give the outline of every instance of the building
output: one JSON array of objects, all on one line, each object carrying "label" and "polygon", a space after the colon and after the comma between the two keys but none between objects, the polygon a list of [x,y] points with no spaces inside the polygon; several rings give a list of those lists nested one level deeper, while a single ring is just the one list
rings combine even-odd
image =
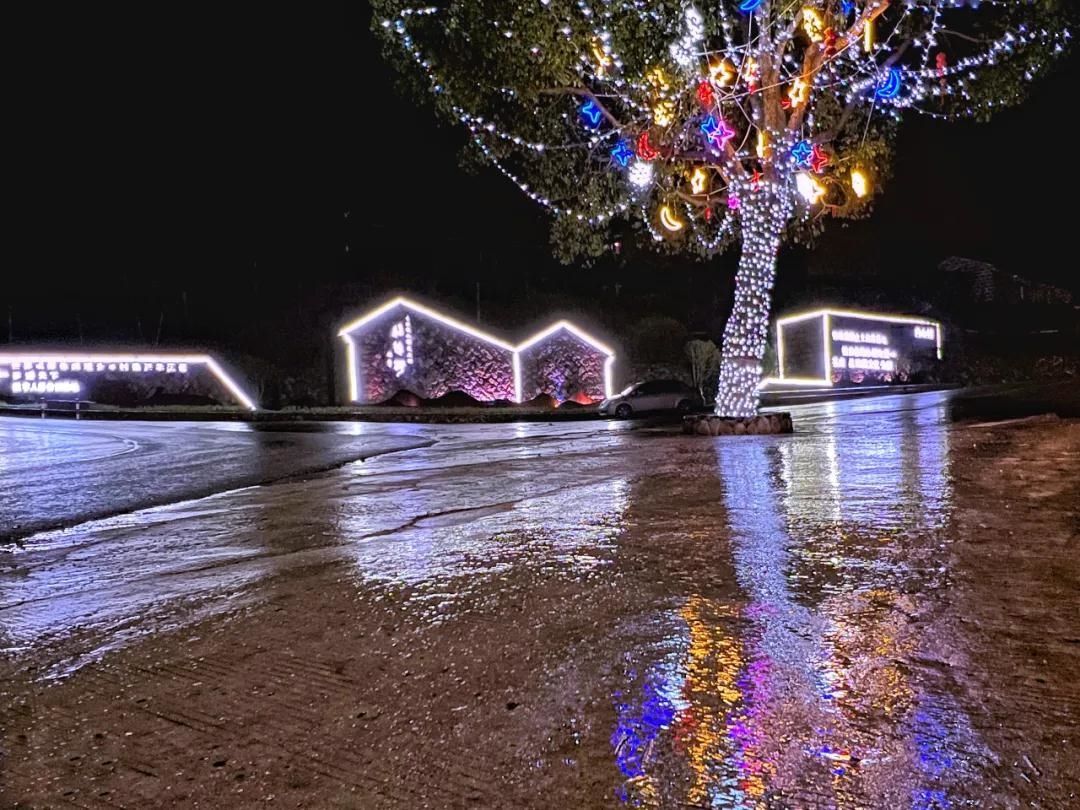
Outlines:
[{"label": "building", "polygon": [[204,354],[186,354],[154,351],[133,353],[115,352],[40,350],[22,348],[0,352],[0,398],[12,400],[89,401],[118,405],[159,404],[238,404],[250,410],[258,409],[255,402],[212,356]]},{"label": "building", "polygon": [[360,403],[382,403],[401,391],[409,391],[424,399],[434,399],[456,390],[482,402],[523,402],[545,393],[559,400],[596,401],[612,393],[614,351],[568,321],[558,321],[516,344],[406,297],[396,297],[346,324],[337,333],[344,343],[349,402]]},{"label": "building", "polygon": [[943,332],[939,322],[924,318],[839,309],[820,309],[779,318],[776,322],[776,344],[778,377],[767,380],[768,385],[821,386],[873,383],[877,384],[907,381],[926,364],[933,364],[943,358]]}]

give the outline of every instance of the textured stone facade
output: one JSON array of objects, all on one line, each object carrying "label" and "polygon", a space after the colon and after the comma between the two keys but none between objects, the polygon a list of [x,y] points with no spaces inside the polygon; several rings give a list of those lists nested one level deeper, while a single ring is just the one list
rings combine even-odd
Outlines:
[{"label": "textured stone facade", "polygon": [[566,330],[560,330],[520,352],[522,383],[522,398],[527,401],[540,394],[548,394],[560,402],[568,400],[600,401],[605,397],[604,367],[607,355]]},{"label": "textured stone facade", "polygon": [[354,334],[359,368],[359,393],[361,402],[382,402],[401,390],[408,390],[426,399],[438,398],[450,391],[462,391],[479,401],[514,400],[514,389],[512,351],[468,334],[403,306],[399,306],[366,324]]}]

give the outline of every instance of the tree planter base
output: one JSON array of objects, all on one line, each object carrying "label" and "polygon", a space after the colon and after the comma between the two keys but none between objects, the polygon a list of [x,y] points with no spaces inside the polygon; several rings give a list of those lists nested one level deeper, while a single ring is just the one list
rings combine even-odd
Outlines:
[{"label": "tree planter base", "polygon": [[765,435],[793,433],[793,426],[790,413],[785,412],[741,418],[737,417],[723,417],[715,415],[691,415],[683,418],[683,433],[690,435],[715,436],[738,435]]}]

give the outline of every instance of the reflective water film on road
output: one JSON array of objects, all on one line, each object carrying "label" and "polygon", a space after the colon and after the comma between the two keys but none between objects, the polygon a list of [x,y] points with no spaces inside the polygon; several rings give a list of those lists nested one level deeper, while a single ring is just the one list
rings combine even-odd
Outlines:
[{"label": "reflective water film on road", "polygon": [[[1080,533],[1080,424],[1065,422],[953,423],[948,393],[798,407],[795,436],[686,437],[664,428],[616,423],[462,426],[335,425],[304,431],[138,425],[114,427],[3,423],[14,454],[0,464],[0,492],[18,493],[24,504],[61,504],[57,521],[8,502],[0,511],[13,538],[0,559],[0,750],[11,778],[0,791],[15,806],[150,806],[167,786],[180,806],[286,806],[437,807],[854,808],[1068,807],[1080,792]],[[52,459],[56,447],[91,491],[82,512],[77,477],[19,479],[14,459]],[[184,472],[155,483],[138,461],[171,457]]]}]

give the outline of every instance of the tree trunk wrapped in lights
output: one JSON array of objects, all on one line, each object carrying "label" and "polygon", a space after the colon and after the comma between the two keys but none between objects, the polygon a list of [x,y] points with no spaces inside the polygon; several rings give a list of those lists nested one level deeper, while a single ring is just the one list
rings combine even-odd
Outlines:
[{"label": "tree trunk wrapped in lights", "polygon": [[440,6],[408,7],[400,0],[374,0],[376,26],[406,73],[433,94],[439,111],[467,127],[477,154],[553,214],[554,251],[565,261],[595,258],[613,242],[608,231],[641,221],[646,239],[659,250],[709,257],[735,243],[741,244],[733,307],[723,334],[717,414],[746,417],[756,412],[777,256],[785,239],[807,242],[819,232],[826,217],[864,217],[887,177],[895,128],[903,110],[939,117],[979,116],[1018,101],[1052,54],[1061,51],[1070,36],[1053,0],[971,3],[959,0],[807,0],[790,4],[759,0],[723,0],[710,4],[708,17],[690,3],[644,3],[639,0],[444,0]]}]

